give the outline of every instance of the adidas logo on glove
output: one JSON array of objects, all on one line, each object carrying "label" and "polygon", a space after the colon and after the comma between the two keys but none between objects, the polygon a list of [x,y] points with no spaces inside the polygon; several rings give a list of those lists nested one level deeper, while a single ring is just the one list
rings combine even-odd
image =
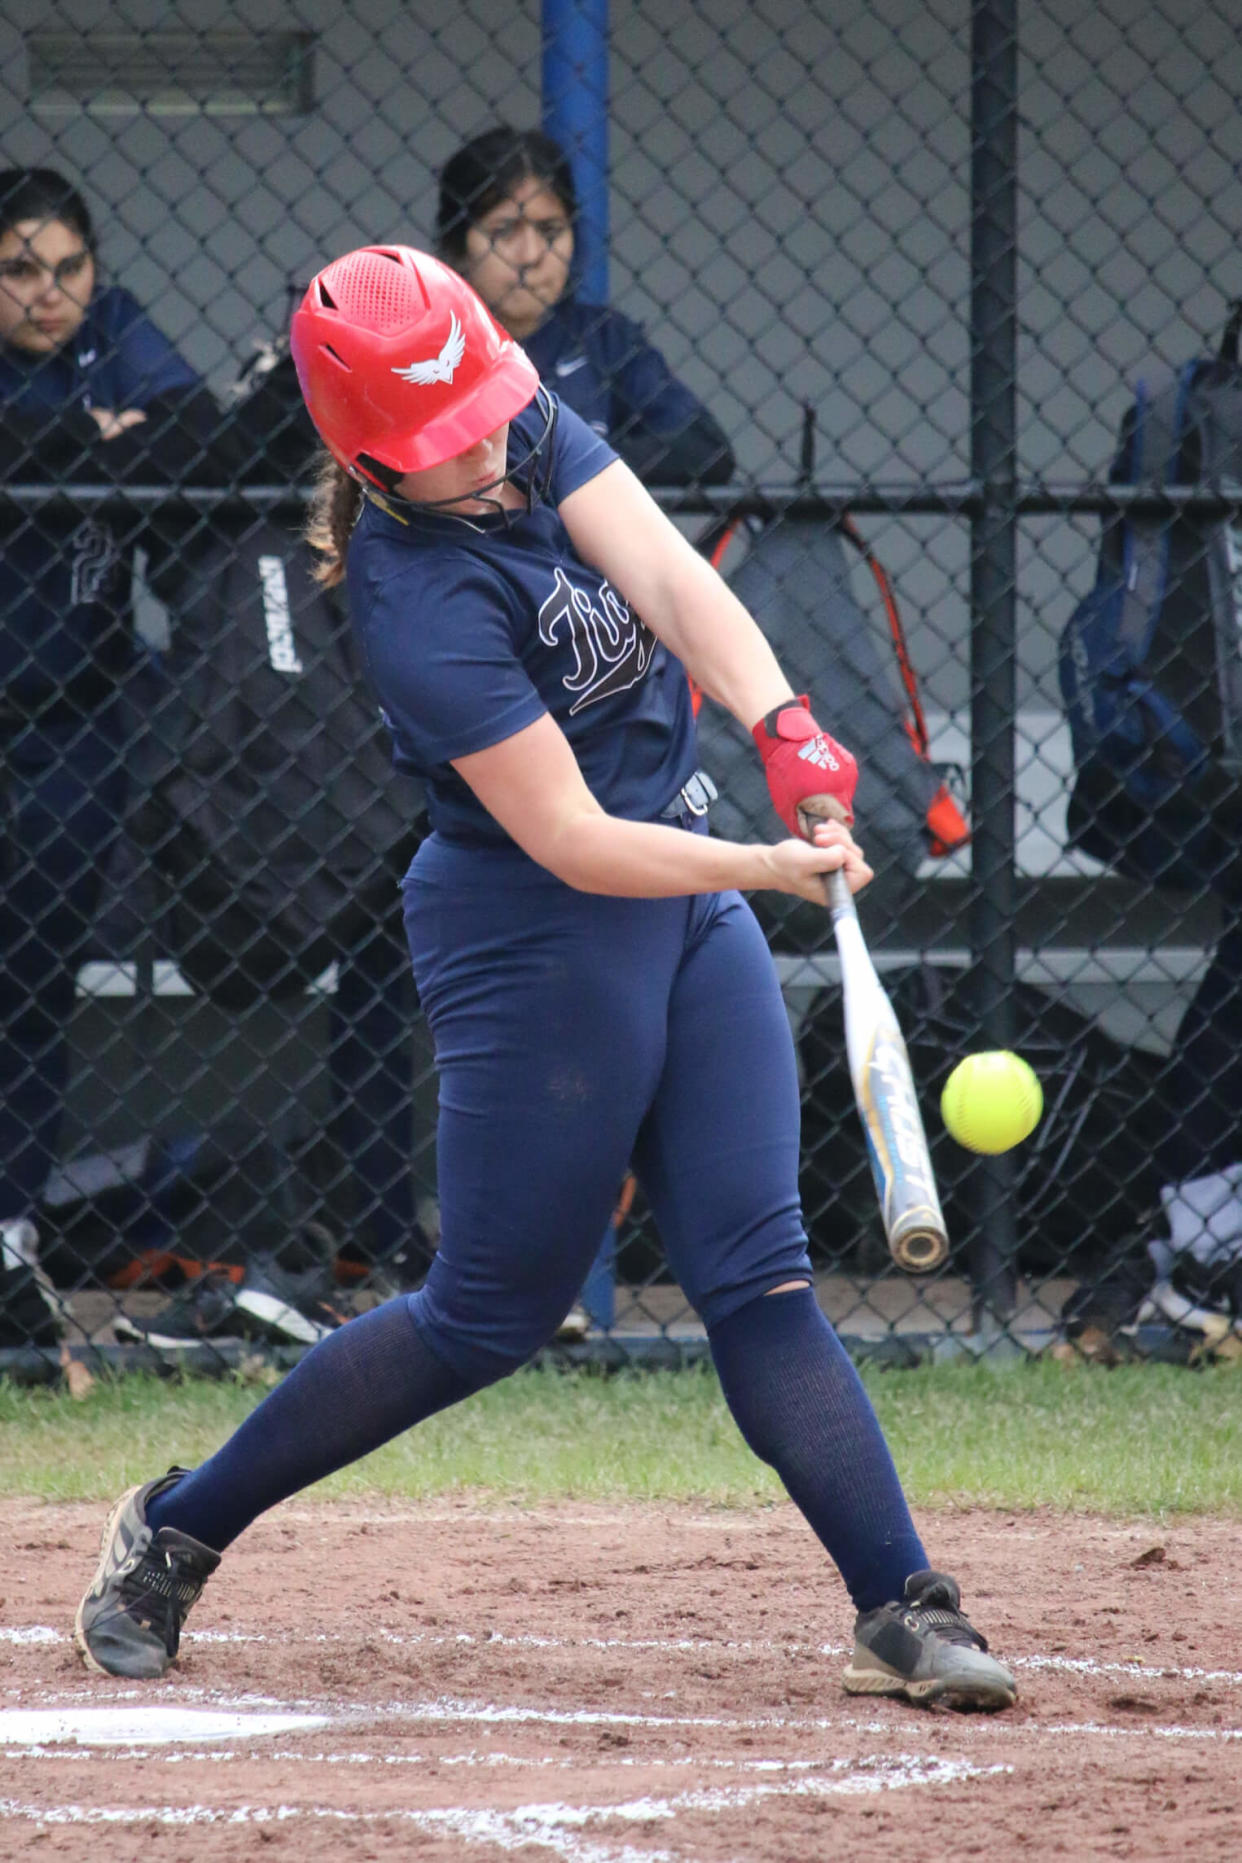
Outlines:
[{"label": "adidas logo on glove", "polygon": [[851,753],[821,729],[812,716],[808,697],[802,694],[769,712],[753,729],[752,735],[761,757],[775,810],[792,834],[801,837],[806,832],[799,816],[799,804],[812,797],[833,797],[840,806],[840,818],[848,823],[853,821],[852,803],[858,775],[857,764]]},{"label": "adidas logo on glove", "polygon": [[842,766],[829,747],[829,741],[824,735],[819,735],[805,744],[796,754],[800,760],[812,763],[817,767],[838,772]]}]

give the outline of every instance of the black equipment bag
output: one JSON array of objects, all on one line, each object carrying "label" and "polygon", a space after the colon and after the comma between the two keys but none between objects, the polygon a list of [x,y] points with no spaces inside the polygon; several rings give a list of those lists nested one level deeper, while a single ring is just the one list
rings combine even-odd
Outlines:
[{"label": "black equipment bag", "polygon": [[232,1008],[306,987],[368,924],[398,909],[398,882],[415,849],[422,804],[420,785],[393,772],[389,739],[361,672],[343,602],[314,581],[310,550],[298,535],[271,518],[258,516],[238,534],[206,536],[162,569],[158,591],[170,609],[171,648],[156,658],[143,761],[130,828],[166,887],[164,939],[188,982]]},{"label": "black equipment bag", "polygon": [[[1081,1271],[1100,1261],[1112,1246],[1142,1227],[1159,1207],[1160,1180],[1152,1156],[1163,1121],[1156,1093],[1162,1057],[1118,1044],[1090,1020],[1033,985],[1015,984],[1015,1049],[1029,1061],[1042,1083],[1046,1111],[1033,1136],[1014,1152],[1019,1209],[1019,1260],[1025,1272]],[[879,1241],[868,1256],[878,1261],[883,1247],[865,1145],[846,1066],[840,987],[828,986],[814,998],[798,1038],[803,1074],[801,1191],[816,1263],[827,1266],[862,1240]],[[940,1121],[939,1094],[955,1062],[980,1045],[969,970],[925,963],[885,973],[884,981],[903,1028],[954,1253],[959,1256],[970,1242],[977,1205],[973,1187],[982,1161],[951,1139]]]},{"label": "black equipment bag", "polygon": [[37,1209],[41,1265],[57,1287],[80,1287],[85,1277],[117,1287],[140,1286],[146,1278],[172,1285],[204,1264],[241,1266],[261,1254],[276,1256],[284,1268],[297,1272],[332,1260],[338,1247],[329,1199],[330,1165],[315,1128],[294,1111],[259,1117],[233,1109],[213,1129],[159,1130],[113,1150],[79,1154],[56,1166],[49,1175]]},{"label": "black equipment bag", "polygon": [[[1104,522],[1094,587],[1073,609],[1061,633],[1058,662],[1061,690],[1071,729],[1076,775],[1068,816],[1071,844],[1140,878],[1151,877],[1151,856],[1134,863],[1129,846],[1153,817],[1164,821],[1171,842],[1184,842],[1237,796],[1242,770],[1242,529],[1238,516],[1126,511]],[[1239,362],[1242,303],[1233,307],[1218,353],[1141,380],[1121,426],[1110,482],[1156,493],[1171,486],[1234,490],[1242,483],[1242,366]],[[1172,849],[1161,872],[1169,884],[1194,888],[1202,882],[1197,864],[1180,865]]]}]

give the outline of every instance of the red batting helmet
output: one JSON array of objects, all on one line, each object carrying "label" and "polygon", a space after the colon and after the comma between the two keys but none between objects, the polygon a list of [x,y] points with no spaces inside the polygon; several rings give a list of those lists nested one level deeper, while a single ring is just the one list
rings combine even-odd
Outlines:
[{"label": "red batting helmet", "polygon": [[496,322],[472,288],[452,268],[410,247],[366,246],[333,261],[315,276],[291,322],[291,348],[303,396],[319,436],[337,461],[353,474],[381,484],[372,462],[398,475],[443,463],[499,428],[532,400],[538,387],[538,374],[522,350]]}]

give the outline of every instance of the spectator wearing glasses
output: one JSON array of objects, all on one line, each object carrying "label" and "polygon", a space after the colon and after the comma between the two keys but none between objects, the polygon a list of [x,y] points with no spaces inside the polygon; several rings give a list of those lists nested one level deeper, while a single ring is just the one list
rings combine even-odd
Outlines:
[{"label": "spectator wearing glasses", "polygon": [[[62,1326],[59,1304],[38,1267],[34,1210],[56,1153],[70,1060],[68,1037],[77,969],[87,949],[106,856],[118,830],[127,787],[129,740],[124,692],[136,662],[131,596],[134,548],[160,546],[159,513],[104,514],[95,504],[56,503],[6,506],[0,543],[0,743],[3,747],[3,890],[0,896],[0,1345],[52,1344]],[[123,287],[104,280],[91,214],[75,185],[54,169],[0,170],[0,463],[8,486],[176,484],[216,473],[210,454],[220,412],[199,377]]]}]

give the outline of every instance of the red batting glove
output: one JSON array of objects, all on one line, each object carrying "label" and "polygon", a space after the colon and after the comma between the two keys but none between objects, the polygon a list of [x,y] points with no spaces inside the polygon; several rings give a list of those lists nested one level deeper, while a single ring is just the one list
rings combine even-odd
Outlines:
[{"label": "red batting glove", "polygon": [[841,804],[847,824],[853,824],[853,800],[859,772],[854,756],[820,728],[810,713],[809,699],[805,693],[770,712],[752,729],[776,812],[794,835],[804,839],[807,831],[799,817],[799,805],[812,797],[830,795]]}]

